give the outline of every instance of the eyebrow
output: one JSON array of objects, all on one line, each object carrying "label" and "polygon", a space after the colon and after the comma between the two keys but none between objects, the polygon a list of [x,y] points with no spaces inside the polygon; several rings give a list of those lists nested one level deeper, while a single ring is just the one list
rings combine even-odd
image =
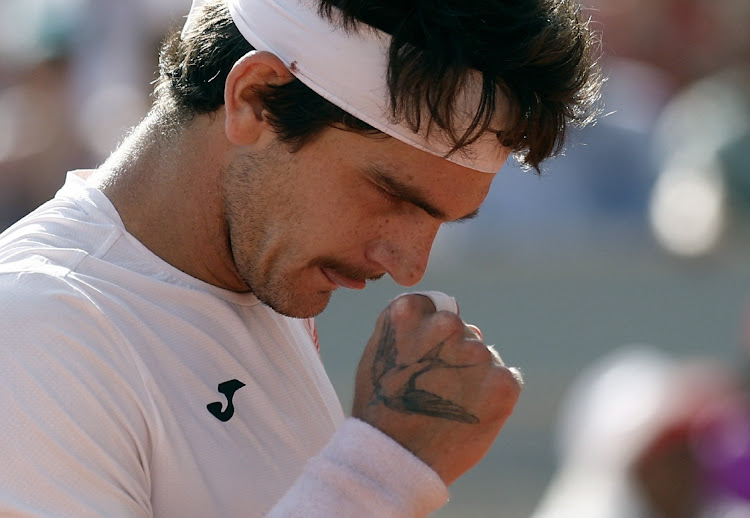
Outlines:
[{"label": "eyebrow", "polygon": [[477,217],[479,213],[479,208],[461,217],[451,220],[445,212],[435,206],[421,190],[413,186],[408,185],[397,179],[385,169],[375,164],[369,164],[366,168],[367,172],[374,177],[375,181],[388,189],[392,195],[398,198],[418,207],[426,212],[430,216],[448,223],[462,223],[473,219]]}]

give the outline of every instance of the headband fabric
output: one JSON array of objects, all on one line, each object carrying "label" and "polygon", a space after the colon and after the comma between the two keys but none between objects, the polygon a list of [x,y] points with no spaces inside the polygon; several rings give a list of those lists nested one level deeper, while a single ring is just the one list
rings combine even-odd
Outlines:
[{"label": "headband fabric", "polygon": [[[269,51],[277,56],[302,83],[333,104],[377,129],[407,144],[465,167],[488,173],[498,173],[508,155],[493,132],[486,132],[472,144],[449,154],[453,145],[445,132],[437,128],[431,128],[428,136],[426,129],[417,133],[404,123],[393,120],[390,109],[390,98],[387,84],[388,54],[391,36],[370,26],[353,32],[333,25],[318,14],[316,0],[226,0],[234,22],[245,39],[257,50]],[[459,104],[465,108],[454,116],[460,128],[468,128],[478,107],[480,82],[477,78],[461,91]],[[183,37],[189,31],[198,8],[206,0],[195,0],[183,31]]]}]

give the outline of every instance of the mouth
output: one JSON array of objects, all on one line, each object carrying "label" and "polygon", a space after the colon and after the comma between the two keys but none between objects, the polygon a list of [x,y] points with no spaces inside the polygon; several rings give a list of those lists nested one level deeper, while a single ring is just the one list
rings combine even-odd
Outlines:
[{"label": "mouth", "polygon": [[350,278],[337,272],[331,268],[321,267],[321,270],[331,283],[335,286],[334,289],[340,287],[357,290],[361,290],[365,288],[367,280]]}]

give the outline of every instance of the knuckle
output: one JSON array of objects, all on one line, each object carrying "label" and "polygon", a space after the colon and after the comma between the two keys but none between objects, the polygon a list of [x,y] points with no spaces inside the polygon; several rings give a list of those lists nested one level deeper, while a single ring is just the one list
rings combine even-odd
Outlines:
[{"label": "knuckle", "polygon": [[465,329],[463,321],[455,314],[445,311],[436,312],[432,320],[434,325],[447,335],[459,334],[463,337]]},{"label": "knuckle", "polygon": [[496,381],[498,391],[514,398],[513,403],[518,399],[523,387],[523,379],[520,373],[517,369],[508,368],[503,366],[498,368],[497,380]]},{"label": "knuckle", "polygon": [[408,294],[406,295],[402,295],[391,302],[390,307],[392,314],[394,318],[403,317],[412,317],[416,314],[423,314],[430,305],[431,307],[431,302],[423,296],[412,294]]},{"label": "knuckle", "polygon": [[468,362],[477,364],[484,363],[490,363],[494,358],[493,354],[485,344],[477,340],[467,340],[464,344],[463,351],[465,358]]},{"label": "knuckle", "polygon": [[502,358],[495,345],[488,345],[487,348],[491,356],[491,358],[497,365],[501,366],[505,366],[505,364]]}]

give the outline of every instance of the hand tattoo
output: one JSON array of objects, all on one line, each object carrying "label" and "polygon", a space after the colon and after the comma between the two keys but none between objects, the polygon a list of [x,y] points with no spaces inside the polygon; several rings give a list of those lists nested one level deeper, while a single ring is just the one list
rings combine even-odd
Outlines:
[{"label": "hand tattoo", "polygon": [[417,388],[417,379],[424,374],[439,369],[464,369],[475,365],[451,365],[439,357],[445,343],[440,342],[413,364],[398,364],[395,331],[391,323],[390,314],[386,314],[381,330],[381,336],[371,370],[374,392],[370,405],[382,403],[387,407],[397,412],[419,414],[472,424],[478,423],[479,419],[459,405],[436,394]]}]

